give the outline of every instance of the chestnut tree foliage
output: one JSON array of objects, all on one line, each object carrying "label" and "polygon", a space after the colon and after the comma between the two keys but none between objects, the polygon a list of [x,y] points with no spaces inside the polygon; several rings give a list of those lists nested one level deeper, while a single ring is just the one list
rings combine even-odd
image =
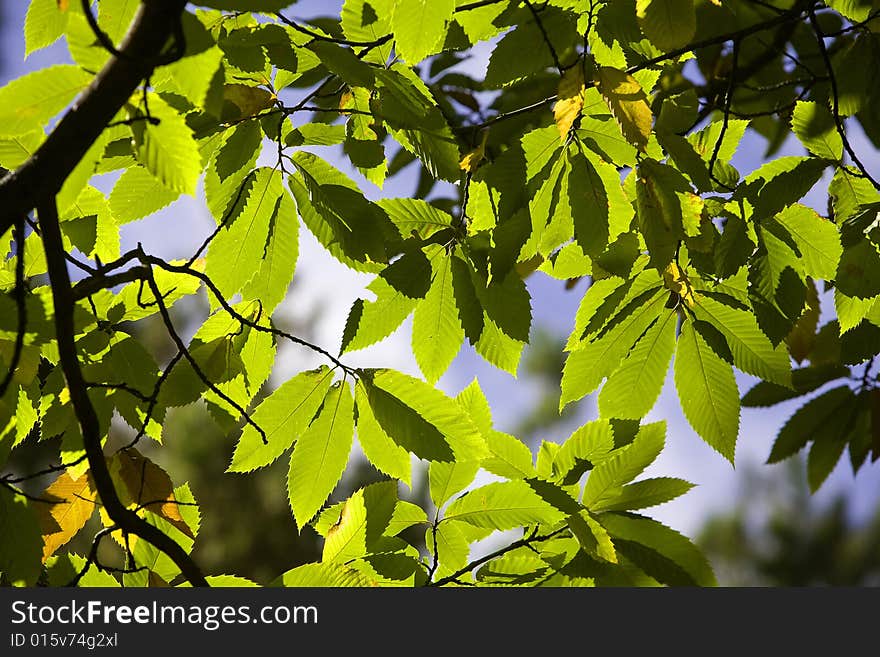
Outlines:
[{"label": "chestnut tree foliage", "polygon": [[[20,585],[245,585],[242,577],[206,574],[190,556],[203,512],[190,490],[142,453],[143,442],[187,440],[162,428],[170,409],[202,401],[221,430],[240,436],[224,477],[241,477],[284,458],[290,473],[276,484],[300,530],[311,527],[324,538],[321,562],[292,565],[273,585],[713,585],[713,571],[688,539],[642,512],[689,491],[690,483],[674,477],[639,477],[665,447],[665,423],[644,423],[671,369],[684,416],[703,440],[733,463],[742,408],[804,398],[772,443],[771,462],[808,450],[808,481],[817,490],[845,451],[855,470],[880,456],[880,393],[873,361],[880,348],[880,245],[877,149],[880,144],[880,1],[868,0],[345,0],[339,15],[304,21],[292,0],[31,0],[24,29],[28,54],[63,38],[71,61],[32,72],[0,88],[0,228],[5,256],[0,269],[0,465],[29,445],[61,437],[39,468],[0,470],[0,568],[4,582]],[[599,418],[530,450],[526,443],[493,427],[492,411],[476,380],[452,398],[434,386],[465,342],[494,367],[515,374],[532,322],[529,276],[590,280],[568,340],[560,393],[562,407],[598,391]],[[302,226],[342,265],[375,277],[351,308],[341,344],[314,344],[272,322],[294,278]],[[168,261],[139,247],[121,252],[120,229],[201,190],[216,227],[186,260]],[[346,355],[385,339],[412,314],[412,350],[423,377],[346,365]],[[277,347],[287,341],[315,351],[325,363],[268,389]],[[329,504],[346,466],[360,453],[386,478]],[[181,334],[172,306],[193,295],[207,295],[212,312],[190,338]],[[365,181],[379,187],[405,169],[419,173],[412,197],[367,199]],[[173,357],[157,359],[136,330],[143,321],[159,321],[174,347]],[[760,167],[741,172],[732,163],[745,135],[767,148]],[[426,464],[430,499],[423,507],[400,497],[419,463]],[[103,524],[86,554],[74,554],[67,544],[97,514]],[[130,440],[107,443],[112,421],[130,426]],[[466,63],[472,48],[490,53],[485,73]],[[761,379],[741,399],[735,369]],[[820,184],[828,203],[810,208],[802,199]],[[92,177],[114,171],[118,179],[107,194]],[[493,552],[472,552],[473,544],[498,533]],[[118,561],[102,557],[101,542],[118,543]],[[798,155],[776,156],[788,138],[799,141]],[[820,326],[820,299],[837,317]],[[39,493],[28,486],[35,477],[52,482]],[[180,231],[181,217],[157,229]]]}]

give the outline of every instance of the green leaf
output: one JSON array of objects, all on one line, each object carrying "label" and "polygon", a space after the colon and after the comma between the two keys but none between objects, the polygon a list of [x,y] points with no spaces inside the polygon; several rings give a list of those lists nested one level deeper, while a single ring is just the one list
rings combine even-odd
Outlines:
[{"label": "green leaf", "polygon": [[797,101],[792,116],[791,123],[793,131],[804,146],[816,156],[837,161],[841,160],[843,153],[843,141],[836,128],[832,114],[826,106],[810,101]]},{"label": "green leaf", "polygon": [[516,377],[519,362],[526,342],[511,337],[499,327],[497,323],[484,312],[483,316],[482,331],[478,340],[473,346],[479,355],[494,366]]},{"label": "green leaf", "polygon": [[412,350],[420,369],[429,383],[435,383],[448,368],[463,344],[465,334],[460,321],[456,304],[452,279],[451,257],[435,257],[433,264],[433,280],[426,296],[416,307],[413,318],[412,337]]},{"label": "green leaf", "polygon": [[840,291],[848,296],[861,299],[872,298],[880,295],[880,254],[874,244],[865,238],[843,248],[835,278],[837,287]]},{"label": "green leaf", "polygon": [[436,529],[428,528],[425,533],[425,542],[428,553],[433,555],[436,551],[438,559],[438,567],[433,575],[438,579],[456,572],[467,564],[470,551],[470,543],[463,529],[468,526],[458,522],[441,522]]},{"label": "green leaf", "polygon": [[806,394],[835,379],[849,376],[850,369],[843,365],[828,363],[792,370],[792,388],[765,381],[759,382],[742,397],[742,407],[768,407]]},{"label": "green leaf", "polygon": [[620,488],[631,481],[655,460],[664,447],[666,427],[664,421],[641,427],[633,442],[616,450],[596,465],[590,473],[584,488],[582,502],[588,508],[595,511],[605,502],[618,496]]},{"label": "green leaf", "polygon": [[583,511],[572,515],[567,520],[569,527],[583,550],[591,556],[594,556],[600,560],[618,564],[617,554],[609,534],[588,512]]},{"label": "green leaf", "polygon": [[264,431],[268,442],[264,444],[261,437],[254,427],[249,424],[245,426],[227,472],[248,472],[271,463],[287,450],[308,427],[322,403],[332,381],[331,371],[323,366],[316,370],[304,372],[287,381],[264,400],[260,404],[250,416]]},{"label": "green leaf", "polygon": [[277,171],[265,167],[257,170],[245,206],[239,215],[218,232],[210,244],[206,261],[206,273],[213,281],[224,296],[228,298],[247,285],[260,269],[266,246],[273,217],[277,215],[283,193],[281,174]]},{"label": "green leaf", "polygon": [[343,143],[346,137],[346,130],[344,125],[331,125],[315,123],[307,123],[289,132],[284,138],[285,145],[290,146],[309,146],[313,145],[322,146],[331,146]]},{"label": "green leaf", "polygon": [[638,419],[644,417],[653,406],[661,392],[675,347],[675,333],[678,316],[676,312],[670,310],[656,321],[639,340],[617,369],[610,376],[600,392],[598,402],[601,415],[605,417]]},{"label": "green leaf", "polygon": [[834,301],[835,309],[839,323],[841,335],[855,328],[867,317],[873,314],[872,310],[880,297],[873,297],[865,299],[861,299],[847,296],[837,288],[834,289]]},{"label": "green leaf", "polygon": [[359,443],[367,459],[380,471],[411,486],[411,457],[408,451],[393,441],[383,429],[376,419],[370,406],[367,392],[362,382],[358,381],[355,387],[355,401],[357,409],[357,434]]},{"label": "green leaf", "polygon": [[880,194],[867,179],[854,176],[851,168],[841,168],[836,170],[828,188],[828,192],[832,202],[833,216],[836,223],[841,224],[859,214],[863,206],[880,200]]},{"label": "green leaf", "polygon": [[381,199],[377,203],[387,214],[399,231],[401,236],[405,238],[416,236],[421,239],[427,239],[439,231],[452,227],[452,216],[421,199],[397,198]]},{"label": "green leaf", "polygon": [[140,5],[139,0],[102,0],[99,4],[98,22],[101,28],[107,35],[113,43],[118,45],[126,33]]},{"label": "green leaf", "polygon": [[9,83],[0,89],[0,137],[11,137],[30,131],[42,128],[53,117],[66,107],[92,80],[92,76],[75,65],[57,65],[29,73]]},{"label": "green leaf", "polygon": [[775,216],[775,220],[787,230],[800,252],[804,273],[812,278],[830,281],[834,279],[842,252],[840,236],[834,223],[822,217],[809,207],[794,203]]},{"label": "green leaf", "polygon": [[363,574],[346,565],[332,562],[328,563],[309,563],[292,569],[279,576],[272,585],[296,588],[317,587],[365,587],[375,585],[375,581],[370,579]]},{"label": "green leaf", "polygon": [[704,441],[733,463],[737,436],[739,428],[739,396],[732,368],[712,351],[702,336],[695,331],[692,321],[684,322],[678,341],[674,365],[675,382],[683,412],[691,425]]},{"label": "green leaf", "polygon": [[672,261],[676,247],[688,229],[688,224],[694,221],[689,203],[690,199],[694,197],[686,180],[678,170],[649,158],[645,158],[639,163],[636,187],[637,197],[638,225],[649,251],[651,266],[661,271]]},{"label": "green leaf", "polygon": [[326,394],[322,410],[309,427],[298,439],[291,456],[288,483],[289,502],[298,526],[302,528],[314,517],[338,483],[346,466],[351,449],[354,429],[353,408],[353,398],[350,388],[344,383],[339,383]]},{"label": "green leaf", "polygon": [[[342,337],[341,353],[346,353],[364,348],[391,335],[413,311],[418,301],[388,284],[384,277],[378,277],[366,287],[376,295],[376,300],[369,302],[359,299],[354,302],[348,316]],[[412,261],[412,272],[418,275],[422,275],[422,268],[431,268],[427,262]]]},{"label": "green leaf", "polygon": [[374,204],[368,201],[349,178],[320,158],[304,151],[297,151],[293,157],[298,172],[287,179],[296,200],[299,212],[307,227],[332,255],[348,266],[360,271],[376,271],[376,263],[386,263],[388,258],[385,241],[395,230],[385,214]]},{"label": "green leaf", "polygon": [[[601,522],[611,536],[618,551],[634,562],[648,574],[662,583],[697,586],[713,586],[717,584],[711,568],[703,554],[685,537],[655,520],[634,514],[623,515],[613,514],[606,514],[601,517]],[[662,561],[658,561],[642,551],[627,549],[633,545],[645,548],[655,555],[662,557]],[[664,567],[663,561],[669,561],[675,568]]]},{"label": "green leaf", "polygon": [[57,0],[31,0],[26,14],[24,27],[25,49],[25,57],[37,50],[49,46],[57,40],[64,34],[70,14],[69,10],[61,8]]},{"label": "green leaf", "polygon": [[449,505],[442,521],[458,520],[479,527],[501,530],[506,530],[532,524],[544,524],[551,525],[562,520],[566,516],[546,501],[525,481],[516,480],[512,481],[492,483],[467,492]]},{"label": "green leaf", "polygon": [[466,387],[456,396],[455,400],[460,407],[466,412],[480,432],[485,437],[492,433],[493,429],[493,422],[491,409],[489,403],[480,387],[478,379],[474,377],[470,384]]},{"label": "green leaf", "polygon": [[455,7],[455,0],[395,0],[391,17],[391,24],[395,38],[397,51],[409,65],[415,65],[428,56],[436,53],[442,48],[449,22],[452,18]]},{"label": "green leaf", "polygon": [[215,9],[232,11],[255,12],[274,12],[286,8],[295,2],[295,0],[196,0],[192,3],[198,6],[209,7]]},{"label": "green leaf", "polygon": [[786,459],[796,453],[811,441],[823,441],[836,442],[846,435],[849,425],[847,418],[852,416],[852,410],[856,402],[856,398],[849,386],[841,385],[830,390],[804,404],[791,416],[779,432],[767,461],[773,463]]},{"label": "green leaf", "polygon": [[613,323],[604,335],[597,339],[591,341],[584,347],[570,353],[564,367],[561,388],[560,408],[573,401],[580,399],[596,389],[604,378],[612,374],[634,343],[656,320],[663,308],[667,295],[661,293],[658,287],[642,293],[615,316]]},{"label": "green leaf", "polygon": [[415,525],[428,522],[426,513],[420,506],[403,500],[399,500],[385,530],[385,536],[395,536],[406,529]]},{"label": "green leaf", "polygon": [[511,435],[497,431],[492,431],[485,437],[489,448],[490,456],[484,458],[480,465],[484,470],[499,476],[511,479],[521,479],[535,476],[535,471],[532,462],[532,454],[527,445],[517,438]]},{"label": "green leaf", "polygon": [[120,177],[114,186],[109,198],[110,208],[117,221],[122,224],[138,220],[160,210],[175,201],[179,197],[180,192],[168,189],[143,167],[135,166],[126,169]]},{"label": "green leaf", "polygon": [[647,508],[665,503],[686,493],[693,488],[694,484],[677,478],[660,477],[647,479],[624,486],[617,495],[593,505],[593,510],[597,512],[614,511],[629,511]]},{"label": "green leaf", "polygon": [[783,344],[775,348],[758,326],[753,313],[735,306],[732,300],[725,302],[720,296],[716,297],[708,294],[697,294],[695,300],[694,313],[698,319],[708,322],[725,337],[733,358],[733,364],[741,370],[777,384],[787,386],[791,384],[791,368],[788,354]]},{"label": "green leaf", "polygon": [[369,379],[364,381],[374,415],[385,432],[399,445],[420,457],[434,461],[460,461],[479,460],[487,454],[486,444],[479,431],[467,414],[451,399],[435,388],[417,379],[392,370],[367,370],[363,373]]},{"label": "green leaf", "polygon": [[[299,225],[296,212],[296,207],[290,194],[283,190],[270,218],[269,234],[257,272],[242,289],[242,298],[261,301],[265,314],[270,315],[286,296],[297,265]],[[236,221],[242,221],[240,216]]]},{"label": "green leaf", "polygon": [[[7,540],[0,541],[0,570],[13,586],[34,586],[40,574],[43,549],[42,533],[36,516],[32,510],[27,499],[14,493],[5,487],[0,487],[0,531]],[[8,539],[14,536],[14,540]]]},{"label": "green leaf", "polygon": [[696,32],[696,15],[694,7],[694,0],[637,0],[636,5],[638,19],[641,29],[651,42],[661,50],[670,51],[680,48],[688,44],[693,38]]},{"label": "green leaf", "polygon": [[832,438],[825,437],[821,440],[814,440],[807,459],[807,479],[811,493],[816,493],[838,463],[845,447],[847,446],[846,436],[837,435]]},{"label": "green leaf", "polygon": [[336,522],[327,531],[322,557],[322,561],[329,562],[347,563],[352,559],[365,555],[381,538],[391,519],[397,503],[397,484],[391,480],[372,484],[358,490],[345,501]]},{"label": "green leaf", "polygon": [[481,465],[478,461],[466,461],[444,462],[435,461],[430,463],[428,472],[430,497],[438,510],[456,493],[462,490],[472,483]]},{"label": "green leaf", "polygon": [[574,237],[584,252],[591,255],[597,255],[604,250],[609,240],[609,209],[610,205],[603,181],[594,167],[587,158],[582,155],[572,157],[568,186],[568,202],[574,226]]},{"label": "green leaf", "polygon": [[137,158],[164,186],[171,190],[186,194],[194,195],[202,167],[198,147],[190,128],[181,114],[157,94],[152,94],[149,101],[150,115],[160,123],[145,123],[142,135],[137,141]]},{"label": "green leaf", "polygon": [[615,445],[613,427],[607,419],[601,419],[587,423],[576,430],[561,445],[553,458],[552,469],[555,478],[565,485],[569,485],[577,483],[583,474],[597,463],[606,458]]},{"label": "green leaf", "polygon": [[222,136],[208,163],[204,180],[205,196],[208,208],[218,224],[232,221],[243,209],[253,184],[253,171],[260,151],[261,135],[257,122],[244,122],[226,131]]},{"label": "green leaf", "polygon": [[0,140],[0,165],[10,170],[16,169],[33,155],[45,139],[44,131],[40,129]]},{"label": "green leaf", "polygon": [[[340,13],[341,25],[346,39],[354,41],[366,42],[378,40],[390,32],[390,19],[392,7],[392,0],[345,0]],[[387,50],[391,46],[387,46],[380,61],[385,62],[388,54]]]},{"label": "green leaf", "polygon": [[763,164],[744,179],[745,185],[741,187],[749,194],[754,207],[753,220],[758,222],[775,215],[789,205],[801,199],[817,182],[828,165],[825,161],[810,157],[784,156]]}]

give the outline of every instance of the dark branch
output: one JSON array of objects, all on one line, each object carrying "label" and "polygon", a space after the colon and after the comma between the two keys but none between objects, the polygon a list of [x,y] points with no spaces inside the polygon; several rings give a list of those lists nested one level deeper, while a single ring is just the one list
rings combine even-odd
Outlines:
[{"label": "dark branch", "polygon": [[88,395],[88,388],[83,376],[75,343],[74,298],[66,262],[63,255],[65,251],[54,197],[39,200],[38,212],[53,299],[55,328],[59,360],[67,385],[72,406],[82,433],[83,444],[96,490],[110,519],[121,528],[146,540],[168,556],[194,586],[208,586],[207,581],[196,564],[180,545],[156,527],[148,523],[124,505],[118,496],[103,453],[101,429],[99,419]]},{"label": "dark branch", "polygon": [[23,215],[35,208],[40,200],[55,196],[67,178],[105,128],[161,60],[161,56],[169,39],[180,32],[180,18],[186,4],[185,0],[167,0],[163,2],[143,2],[118,50],[125,56],[111,58],[85,91],[73,104],[35,153],[16,170],[5,175],[0,182],[0,234],[5,233]]}]

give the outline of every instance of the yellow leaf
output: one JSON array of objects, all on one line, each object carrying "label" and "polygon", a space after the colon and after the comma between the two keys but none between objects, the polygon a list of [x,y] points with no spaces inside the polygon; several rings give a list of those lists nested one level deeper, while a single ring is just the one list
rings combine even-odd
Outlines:
[{"label": "yellow leaf", "polygon": [[647,95],[637,80],[624,71],[611,67],[602,66],[598,70],[598,88],[620,126],[623,136],[634,146],[642,152],[646,151],[652,128],[653,119]]},{"label": "yellow leaf", "polygon": [[44,497],[53,502],[37,505],[37,511],[44,540],[43,561],[44,563],[56,550],[67,543],[82,529],[93,514],[96,507],[96,494],[91,488],[88,473],[74,479],[66,470],[45,490]]},{"label": "yellow leaf", "polygon": [[273,94],[263,88],[250,86],[241,84],[228,84],[224,86],[224,99],[229,101],[237,107],[240,112],[240,117],[251,117],[256,115],[263,110],[272,106],[276,98]]},{"label": "yellow leaf", "polygon": [[194,539],[193,533],[180,514],[178,505],[175,499],[172,482],[168,474],[159,466],[133,448],[119,452],[113,459],[113,470],[123,485],[120,491],[120,498],[127,506],[146,509],[163,518],[186,535]]},{"label": "yellow leaf", "polygon": [[695,304],[695,294],[692,286],[688,278],[674,261],[669,263],[663,272],[663,276],[666,288],[678,295],[685,303],[688,307],[693,308]]},{"label": "yellow leaf", "polygon": [[584,104],[585,85],[582,67],[579,63],[566,71],[561,77],[558,88],[557,102],[554,107],[554,119],[559,130],[562,141],[565,141],[572,126],[582,111]]},{"label": "yellow leaf", "polygon": [[477,147],[463,156],[459,164],[460,169],[469,173],[473,173],[484,157],[486,144],[488,136],[488,131],[484,131],[482,135],[481,142]]}]

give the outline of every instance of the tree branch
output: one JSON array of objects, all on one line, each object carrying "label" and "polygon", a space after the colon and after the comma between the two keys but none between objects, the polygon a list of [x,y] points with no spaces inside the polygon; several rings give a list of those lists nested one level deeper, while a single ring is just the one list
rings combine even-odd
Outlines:
[{"label": "tree branch", "polygon": [[88,394],[88,387],[81,370],[75,342],[74,299],[71,283],[64,256],[65,252],[55,199],[51,197],[39,200],[38,212],[53,299],[55,329],[60,364],[66,381],[72,405],[80,427],[89,468],[101,501],[111,520],[122,529],[149,542],[169,557],[194,586],[209,586],[204,576],[196,564],[180,545],[156,527],[148,523],[124,505],[118,497],[103,452],[100,422]]},{"label": "tree branch", "polygon": [[24,215],[36,207],[40,200],[55,196],[70,173],[83,157],[105,128],[157,65],[169,39],[179,32],[180,18],[186,4],[186,0],[143,0],[130,29],[119,48],[124,57],[112,57],[84,92],[74,103],[36,152],[16,170],[5,175],[0,182],[0,235],[14,225],[17,217]]}]

